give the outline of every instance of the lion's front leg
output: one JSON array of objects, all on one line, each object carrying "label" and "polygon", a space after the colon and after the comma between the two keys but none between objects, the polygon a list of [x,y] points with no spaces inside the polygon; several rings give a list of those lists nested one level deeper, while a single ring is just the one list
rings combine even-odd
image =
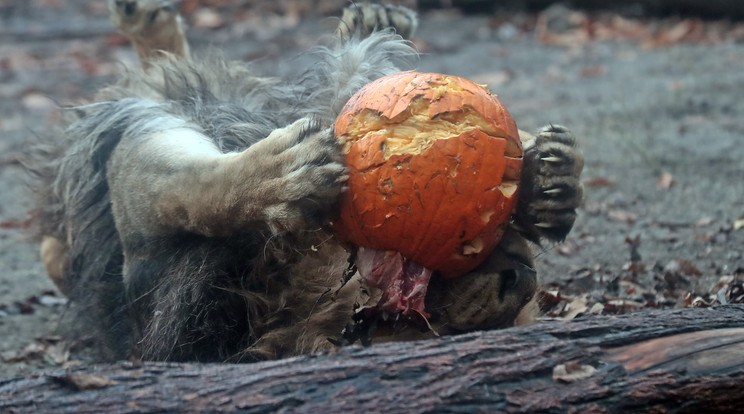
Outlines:
[{"label": "lion's front leg", "polygon": [[112,155],[108,171],[114,214],[126,248],[128,238],[167,236],[185,231],[209,237],[224,237],[251,230],[279,233],[301,231],[319,225],[344,186],[346,175],[341,153],[330,129],[322,129],[316,121],[304,118],[284,128],[276,129],[265,138],[241,152],[222,154],[209,138],[190,128],[172,128],[140,137],[125,137]]}]

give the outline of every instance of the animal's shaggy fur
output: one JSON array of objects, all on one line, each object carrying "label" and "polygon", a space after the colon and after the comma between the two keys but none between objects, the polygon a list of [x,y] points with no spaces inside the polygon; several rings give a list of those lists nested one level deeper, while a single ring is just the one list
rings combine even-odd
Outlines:
[{"label": "animal's shaggy fur", "polygon": [[[76,118],[63,134],[35,148],[28,165],[38,177],[44,255],[50,272],[89,322],[96,325],[110,358],[137,357],[164,360],[234,361],[269,358],[330,349],[358,305],[374,299],[374,293],[361,289],[357,276],[344,286],[339,282],[347,266],[348,253],[323,229],[339,193],[344,190],[345,170],[330,125],[347,99],[363,85],[376,78],[400,70],[398,65],[416,55],[408,43],[390,31],[377,31],[365,37],[346,34],[336,45],[315,49],[306,71],[283,79],[258,77],[248,65],[216,59],[192,60],[171,55],[149,61],[146,69],[129,71],[117,84],[102,91],[98,102],[72,109]],[[449,282],[435,280],[426,303],[438,333],[510,325],[535,292],[536,282],[529,246],[519,233],[509,229],[501,246],[486,263],[464,278]],[[573,222],[573,210],[581,196],[577,177],[581,169],[569,132],[556,127],[537,138],[555,135],[571,166],[561,176],[569,177],[565,201],[553,210],[571,215],[551,239],[563,238]],[[536,169],[538,179],[528,187],[537,194],[551,184],[548,171]],[[521,218],[537,240],[542,226],[533,226],[535,211],[523,208],[532,215]],[[431,332],[407,329],[391,339],[431,336]]]}]

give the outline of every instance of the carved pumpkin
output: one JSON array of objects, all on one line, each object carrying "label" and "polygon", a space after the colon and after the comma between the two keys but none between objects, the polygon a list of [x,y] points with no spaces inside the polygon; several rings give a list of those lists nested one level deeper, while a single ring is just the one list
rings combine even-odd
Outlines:
[{"label": "carved pumpkin", "polygon": [[483,261],[500,240],[514,207],[522,162],[522,149],[516,124],[502,103],[485,88],[463,78],[440,74],[409,71],[386,76],[368,84],[350,99],[342,110],[335,123],[336,135],[342,144],[349,170],[348,191],[344,193],[340,202],[340,214],[333,228],[339,238],[359,246],[400,252],[405,258],[440,273],[443,277],[456,277],[474,268]]}]

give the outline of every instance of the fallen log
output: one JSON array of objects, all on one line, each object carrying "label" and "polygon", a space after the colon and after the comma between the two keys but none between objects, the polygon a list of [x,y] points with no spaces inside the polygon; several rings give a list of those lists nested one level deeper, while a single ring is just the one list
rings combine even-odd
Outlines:
[{"label": "fallen log", "polygon": [[231,365],[226,364],[124,363],[46,372],[30,377],[0,380],[0,412],[108,413],[222,411],[261,412],[406,412],[733,412],[744,407],[744,305],[728,305],[715,308],[641,312],[619,316],[588,317],[568,322],[551,321],[499,331],[480,332],[425,341],[348,347],[329,355],[314,355],[251,364]]}]

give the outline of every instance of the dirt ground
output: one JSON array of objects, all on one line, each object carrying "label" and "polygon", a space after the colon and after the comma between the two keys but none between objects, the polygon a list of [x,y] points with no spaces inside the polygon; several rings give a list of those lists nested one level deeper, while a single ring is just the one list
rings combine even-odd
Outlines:
[{"label": "dirt ground", "polygon": [[[522,129],[533,130],[549,122],[567,125],[575,132],[586,159],[584,181],[587,197],[574,230],[563,245],[543,246],[538,255],[546,317],[560,319],[643,310],[650,307],[704,306],[741,299],[744,274],[744,77],[744,32],[739,24],[690,20],[631,20],[612,15],[571,14],[561,10],[535,15],[461,15],[451,9],[424,13],[415,42],[423,53],[417,69],[461,75],[486,84],[503,99]],[[54,134],[61,121],[58,106],[83,102],[125,67],[137,65],[135,54],[109,24],[104,2],[36,0],[0,3],[0,356],[0,378],[25,374],[37,369],[75,364],[85,360],[84,342],[71,344],[60,339],[60,322],[66,310],[65,301],[49,282],[38,259],[38,244],[26,237],[31,199],[17,155],[33,135]],[[290,14],[229,9],[221,1],[201,2],[215,6],[209,10],[194,1],[184,2],[195,54],[208,48],[221,48],[231,59],[258,60],[257,66],[268,73],[281,72],[286,58],[316,43],[319,36],[331,30],[335,23],[322,15],[333,11],[333,3],[320,11],[290,8]],[[545,20],[551,16],[569,24],[554,26]]]}]

